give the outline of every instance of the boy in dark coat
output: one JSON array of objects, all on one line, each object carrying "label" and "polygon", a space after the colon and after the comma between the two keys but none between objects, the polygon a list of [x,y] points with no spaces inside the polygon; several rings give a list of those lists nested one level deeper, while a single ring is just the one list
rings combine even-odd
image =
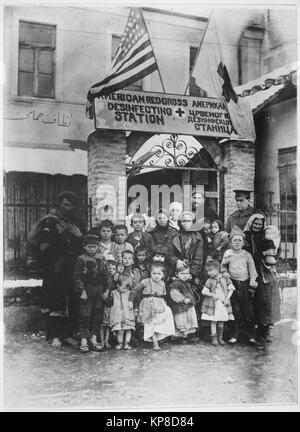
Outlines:
[{"label": "boy in dark coat", "polygon": [[[84,245],[85,253],[78,257],[75,265],[74,278],[75,288],[80,300],[79,332],[81,340],[80,350],[83,354],[89,352],[88,338],[94,351],[101,351],[104,347],[104,334],[100,331],[103,320],[103,316],[105,301],[108,301],[109,293],[106,272],[100,259],[96,258],[97,249],[99,245],[99,238],[95,235],[91,234],[84,237]],[[96,339],[100,335],[100,344]]]}]

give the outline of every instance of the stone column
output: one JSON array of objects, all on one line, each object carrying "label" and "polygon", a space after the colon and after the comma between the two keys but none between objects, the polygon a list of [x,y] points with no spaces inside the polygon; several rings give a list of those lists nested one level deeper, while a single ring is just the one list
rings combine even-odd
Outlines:
[{"label": "stone column", "polygon": [[[223,166],[227,169],[224,178],[225,199],[224,220],[226,221],[229,215],[236,210],[235,194],[234,194],[233,190],[238,189],[248,189],[254,191],[255,165],[255,147],[253,143],[242,141],[229,141],[223,144],[223,155],[224,153]],[[251,197],[251,205],[253,205],[254,195],[252,192]]]},{"label": "stone column", "polygon": [[102,210],[106,206],[112,206],[114,210],[114,215],[112,221],[115,223],[124,223],[125,219],[125,211],[127,190],[126,189],[126,138],[125,131],[103,130],[98,129],[91,133],[87,139],[88,147],[88,194],[92,199],[93,206],[92,213],[92,220],[93,226],[99,224]]}]

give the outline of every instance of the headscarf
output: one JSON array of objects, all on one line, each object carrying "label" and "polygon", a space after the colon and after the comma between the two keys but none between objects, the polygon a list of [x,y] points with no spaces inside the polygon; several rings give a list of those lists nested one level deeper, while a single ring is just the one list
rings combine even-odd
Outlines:
[{"label": "headscarf", "polygon": [[255,219],[258,219],[263,220],[263,225],[262,230],[264,229],[265,221],[265,216],[259,213],[256,213],[251,216],[250,217],[247,222],[244,229],[244,232],[251,232],[252,230],[252,225]]},{"label": "headscarf", "polygon": [[178,202],[172,202],[170,205],[169,210],[170,215],[173,209],[174,210],[178,210],[179,212],[179,216],[178,221],[173,220],[170,218],[169,220],[169,226],[179,231],[180,227],[180,226],[178,223],[179,220],[180,221],[182,213],[183,208],[182,203]]},{"label": "headscarf", "polygon": [[175,201],[171,203],[169,208],[169,212],[171,212],[171,211],[176,209],[177,210],[181,213],[182,213],[183,209],[183,207],[182,203],[178,202],[175,202]]}]

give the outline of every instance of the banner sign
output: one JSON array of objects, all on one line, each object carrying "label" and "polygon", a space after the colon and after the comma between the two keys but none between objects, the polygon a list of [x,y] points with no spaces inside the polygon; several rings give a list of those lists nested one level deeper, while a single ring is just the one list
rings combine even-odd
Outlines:
[{"label": "banner sign", "polygon": [[95,128],[141,131],[159,133],[171,133],[178,134],[220,137],[230,137],[234,132],[229,115],[226,110],[224,103],[218,99],[177,95],[161,93],[140,92],[125,90],[121,90],[95,99]]}]

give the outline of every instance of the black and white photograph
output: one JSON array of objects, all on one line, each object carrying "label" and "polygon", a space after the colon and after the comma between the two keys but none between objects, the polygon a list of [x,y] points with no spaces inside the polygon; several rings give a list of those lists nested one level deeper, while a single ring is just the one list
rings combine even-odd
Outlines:
[{"label": "black and white photograph", "polygon": [[[17,2],[1,1],[2,35],[2,135],[3,253],[1,306],[2,411],[94,411],[111,413],[109,427],[127,426],[113,412],[131,411],[174,412],[174,417],[159,417],[162,421],[149,426],[197,426],[193,417],[176,417],[175,412],[220,411],[299,411],[298,379],[300,331],[297,280],[298,245],[297,240],[297,78],[299,5],[295,2],[221,2],[123,1]],[[132,429],[139,429],[132,416]]]}]

